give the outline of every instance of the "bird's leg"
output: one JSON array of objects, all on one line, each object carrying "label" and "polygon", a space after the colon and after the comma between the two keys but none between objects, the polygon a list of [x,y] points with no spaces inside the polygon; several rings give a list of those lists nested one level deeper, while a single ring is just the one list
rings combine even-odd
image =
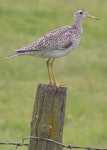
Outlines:
[{"label": "bird's leg", "polygon": [[50,64],[51,58],[50,58],[46,61],[48,72],[49,77],[50,81],[51,86],[53,83],[52,82],[51,71]]},{"label": "bird's leg", "polygon": [[50,82],[51,85],[58,86],[57,82],[56,81],[55,75],[53,67],[53,63],[55,58],[49,58],[46,63],[47,65],[48,72],[49,76]]},{"label": "bird's leg", "polygon": [[56,80],[54,71],[53,67],[53,63],[55,59],[56,58],[51,58],[50,63],[50,68],[52,76],[53,81],[53,85],[58,86]]}]

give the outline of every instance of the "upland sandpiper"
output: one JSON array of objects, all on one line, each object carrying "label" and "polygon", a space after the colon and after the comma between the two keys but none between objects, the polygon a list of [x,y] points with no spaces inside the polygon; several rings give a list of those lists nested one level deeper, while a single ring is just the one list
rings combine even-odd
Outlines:
[{"label": "upland sandpiper", "polygon": [[70,53],[74,50],[75,50],[79,43],[81,38],[82,32],[82,20],[86,18],[90,18],[98,20],[97,19],[97,18],[93,16],[92,16],[86,11],[81,9],[74,11],[74,15],[73,20],[74,22],[72,26],[65,26],[52,31],[48,33],[42,37],[32,44],[25,47],[19,49],[14,51],[14,53],[7,56],[9,58],[16,56],[23,55],[30,55],[44,58],[48,58],[47,62],[47,66],[50,82],[50,84],[54,86],[58,86],[58,84],[57,84],[53,68],[53,63],[55,58],[64,56]]}]

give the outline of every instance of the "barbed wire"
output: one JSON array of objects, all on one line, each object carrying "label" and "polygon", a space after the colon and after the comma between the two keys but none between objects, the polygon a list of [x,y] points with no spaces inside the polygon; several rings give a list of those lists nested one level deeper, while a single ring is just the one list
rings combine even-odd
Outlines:
[{"label": "barbed wire", "polygon": [[54,143],[62,147],[63,148],[70,149],[68,150],[74,149],[78,149],[93,150],[107,150],[107,148],[96,148],[90,147],[78,146],[70,145],[66,145],[57,141],[51,139],[39,137],[31,136],[27,136],[23,138],[21,142],[22,143],[8,142],[0,142],[0,145],[11,145],[15,146],[15,150],[16,150],[20,147],[27,146],[30,144],[24,143],[26,139],[33,139],[38,140],[42,140]]},{"label": "barbed wire", "polygon": [[15,149],[16,150],[17,150],[18,147],[27,146],[29,145],[27,144],[18,143],[12,142],[0,142],[0,145],[9,145],[16,146]]}]

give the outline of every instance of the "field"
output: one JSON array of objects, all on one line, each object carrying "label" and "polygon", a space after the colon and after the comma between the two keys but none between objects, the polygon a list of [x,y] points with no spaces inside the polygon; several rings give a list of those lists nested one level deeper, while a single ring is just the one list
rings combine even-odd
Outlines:
[{"label": "field", "polygon": [[[86,10],[91,14],[99,18],[99,21],[90,19],[83,20],[83,35],[79,46],[75,52],[65,57],[57,59],[54,64],[55,69],[58,82],[68,87],[66,104],[65,127],[64,125],[63,143],[75,145],[96,147],[105,148],[107,147],[107,49],[107,21],[106,17],[107,11],[107,0],[82,0],[82,2],[79,0],[43,0],[25,0],[27,1],[21,0],[0,0],[0,71],[0,142],[5,141],[20,142],[23,137],[30,135],[30,123],[32,115],[33,106],[37,85],[40,83],[48,84],[49,82],[46,65],[45,66],[46,59],[28,56],[22,56],[11,59],[6,59],[6,55],[10,54],[13,50],[32,43],[41,36],[50,31],[61,26],[73,24],[72,16],[75,9],[82,8]],[[0,149],[5,150],[15,149],[13,147],[0,145]],[[25,150],[26,148],[19,148]]]}]

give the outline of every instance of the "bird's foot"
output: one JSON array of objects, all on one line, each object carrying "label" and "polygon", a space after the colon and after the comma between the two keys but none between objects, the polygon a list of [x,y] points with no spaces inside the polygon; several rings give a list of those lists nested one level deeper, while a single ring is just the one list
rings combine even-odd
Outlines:
[{"label": "bird's foot", "polygon": [[57,88],[64,88],[65,86],[64,85],[60,85],[55,83],[54,84],[52,83],[48,84],[50,85]]}]

